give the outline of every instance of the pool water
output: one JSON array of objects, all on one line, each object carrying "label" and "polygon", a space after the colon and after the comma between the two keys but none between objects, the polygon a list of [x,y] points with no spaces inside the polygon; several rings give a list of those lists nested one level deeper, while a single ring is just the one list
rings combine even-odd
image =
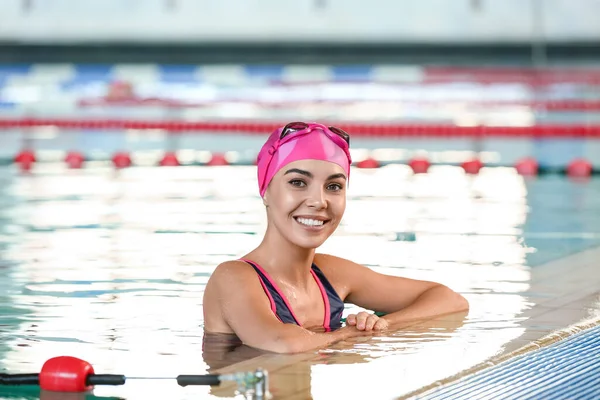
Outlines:
[{"label": "pool water", "polygon": [[[279,362],[297,366],[288,384],[274,382],[274,392],[285,393],[308,393],[315,399],[368,396],[392,399],[500,354],[526,338],[566,326],[568,321],[547,321],[543,326],[526,324],[529,310],[564,293],[560,278],[536,284],[549,262],[600,246],[600,179],[577,181],[555,175],[526,180],[510,168],[484,168],[478,176],[466,176],[459,167],[434,166],[428,174],[414,176],[407,166],[393,165],[373,170],[353,170],[345,219],[336,234],[320,249],[364,264],[382,273],[441,282],[463,294],[471,304],[469,315],[456,315],[391,333],[347,341],[308,355],[276,356],[218,339],[203,343],[202,295],[210,274],[220,262],[239,257],[259,243],[267,221],[257,192],[254,167],[137,167],[116,171],[107,163],[96,162],[80,170],[67,170],[62,163],[40,165],[30,175],[19,172],[15,166],[0,166],[0,371],[10,373],[38,372],[46,359],[60,355],[72,355],[92,362],[97,373],[115,373],[133,377],[164,377],[212,372],[258,356],[268,365]],[[234,390],[226,393],[207,387],[178,387],[174,381],[129,381],[122,387],[96,387],[94,397],[191,399],[234,396]],[[39,398],[37,388],[0,388],[0,398]],[[600,315],[600,300],[573,316],[575,320]],[[591,274],[583,288],[593,295],[598,278]],[[347,305],[345,314],[358,311],[356,306]]]}]

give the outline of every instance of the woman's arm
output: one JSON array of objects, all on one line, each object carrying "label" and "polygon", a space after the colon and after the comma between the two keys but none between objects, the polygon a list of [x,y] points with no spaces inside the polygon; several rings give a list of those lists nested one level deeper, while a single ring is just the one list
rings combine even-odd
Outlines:
[{"label": "woman's arm", "polygon": [[405,308],[394,312],[388,313],[380,318],[387,320],[392,327],[394,324],[417,319],[421,319],[439,316],[468,310],[470,306],[464,297],[445,286],[437,283],[436,285],[423,291],[413,302]]},{"label": "woman's arm", "polygon": [[465,298],[444,285],[438,283],[386,275],[374,271],[369,268],[344,259],[328,255],[319,254],[316,258],[317,265],[327,266],[327,276],[333,281],[340,282],[346,293],[345,301],[367,309],[387,313],[383,318],[392,325],[396,323],[418,319],[423,319],[468,310],[469,304]]},{"label": "woman's arm", "polygon": [[[270,308],[270,304],[259,281],[255,271],[245,263],[238,261],[230,261],[220,265],[215,269],[205,290],[205,305],[209,302],[213,303],[217,302],[223,318],[236,335],[247,345],[261,349],[279,353],[296,353],[323,347],[340,340],[366,334],[351,325],[329,333],[317,333],[309,331],[295,324],[284,324],[276,317]],[[211,313],[216,311],[211,307]]]}]

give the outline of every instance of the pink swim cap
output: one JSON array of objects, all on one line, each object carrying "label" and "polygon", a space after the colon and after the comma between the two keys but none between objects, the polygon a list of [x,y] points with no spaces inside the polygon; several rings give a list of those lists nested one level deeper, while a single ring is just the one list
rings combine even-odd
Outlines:
[{"label": "pink swim cap", "polygon": [[321,124],[313,123],[292,123],[285,126],[296,128],[281,139],[280,137],[285,127],[280,128],[274,131],[260,150],[257,161],[258,169],[258,184],[261,197],[263,196],[270,182],[275,174],[286,165],[294,161],[311,159],[327,161],[335,163],[342,167],[346,173],[347,178],[349,178],[351,159],[348,142],[337,132],[346,133],[335,127],[329,128]]}]

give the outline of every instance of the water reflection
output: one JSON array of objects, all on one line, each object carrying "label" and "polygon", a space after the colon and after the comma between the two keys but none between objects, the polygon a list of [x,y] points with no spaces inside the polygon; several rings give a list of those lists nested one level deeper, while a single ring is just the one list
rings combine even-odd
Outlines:
[{"label": "water reflection", "polygon": [[[414,176],[398,165],[371,171],[354,170],[347,213],[339,230],[320,250],[345,257],[387,274],[439,281],[462,293],[472,303],[469,315],[426,323],[389,334],[351,340],[308,355],[286,356],[268,354],[222,337],[206,337],[202,330],[202,296],[205,283],[218,263],[239,256],[258,244],[265,227],[265,214],[255,189],[255,170],[251,167],[198,168],[134,168],[116,173],[107,167],[68,172],[56,167],[23,177],[10,168],[0,167],[0,370],[10,372],[37,372],[46,359],[59,355],[73,355],[91,362],[99,372],[141,376],[171,376],[223,370],[258,359],[290,379],[274,383],[279,394],[308,390],[314,398],[368,395],[374,384],[342,387],[331,382],[378,382],[378,395],[389,398],[437,380],[505,351],[507,345],[529,333],[523,321],[543,309],[542,302],[562,293],[533,262],[540,253],[559,257],[600,243],[598,180],[581,185],[547,177],[528,183],[509,169],[488,170],[477,176],[466,176],[456,167],[435,168],[427,175]],[[228,388],[180,388],[171,382],[129,382],[121,388],[96,388],[95,396],[133,398],[191,398],[234,395]],[[558,240],[551,234],[574,234],[589,233],[576,241]],[[568,206],[561,199],[570,196],[578,201]],[[361,310],[348,304],[343,315]]]},{"label": "water reflection", "polygon": [[273,353],[255,348],[245,345],[237,336],[233,334],[213,333],[205,332],[204,335],[202,356],[209,368],[208,373],[218,373],[217,370],[263,355],[268,355]]}]

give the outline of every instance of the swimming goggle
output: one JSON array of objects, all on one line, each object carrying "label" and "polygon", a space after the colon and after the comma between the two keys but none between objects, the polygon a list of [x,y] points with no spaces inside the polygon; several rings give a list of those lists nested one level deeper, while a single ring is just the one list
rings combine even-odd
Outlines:
[{"label": "swimming goggle", "polygon": [[342,138],[349,146],[350,142],[350,137],[348,133],[341,129],[333,126],[327,126],[320,124],[316,123],[292,122],[284,126],[282,130],[280,135],[280,139],[282,139],[289,135],[293,133],[304,133],[304,131],[309,130],[309,132],[316,128],[320,129],[327,133],[327,131],[331,132]]}]

